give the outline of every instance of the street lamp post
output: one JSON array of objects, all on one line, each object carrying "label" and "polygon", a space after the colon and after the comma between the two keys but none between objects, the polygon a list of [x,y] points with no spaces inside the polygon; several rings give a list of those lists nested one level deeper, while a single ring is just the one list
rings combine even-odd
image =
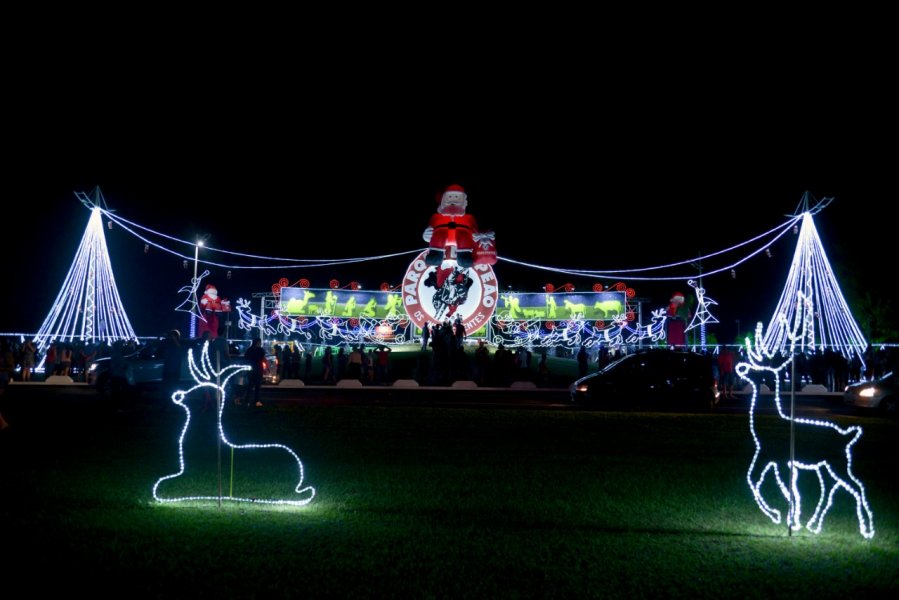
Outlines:
[{"label": "street lamp post", "polygon": [[[197,278],[198,264],[198,258],[199,248],[205,244],[202,240],[197,240],[195,247],[195,253],[193,275],[192,283],[195,284]],[[197,319],[196,311],[191,313],[189,337],[192,339],[196,337]],[[197,306],[197,310],[199,310],[196,294],[196,286],[195,289],[195,296],[194,301]]]}]

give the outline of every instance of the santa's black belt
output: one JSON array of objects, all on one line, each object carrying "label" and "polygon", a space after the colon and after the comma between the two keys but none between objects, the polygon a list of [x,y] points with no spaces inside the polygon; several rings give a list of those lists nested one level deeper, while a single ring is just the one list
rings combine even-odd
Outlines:
[{"label": "santa's black belt", "polygon": [[472,229],[471,227],[466,225],[453,222],[446,224],[442,224],[434,226],[434,229],[447,228],[451,229],[462,228],[470,230]]}]

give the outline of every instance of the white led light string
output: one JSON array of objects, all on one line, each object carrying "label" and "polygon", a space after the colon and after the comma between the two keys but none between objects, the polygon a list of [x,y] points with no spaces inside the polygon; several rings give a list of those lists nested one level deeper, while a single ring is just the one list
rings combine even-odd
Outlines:
[{"label": "white led light string", "polygon": [[118,294],[104,235],[100,208],[93,206],[89,221],[70,268],[49,313],[35,337],[39,352],[43,354],[53,340],[105,341],[109,342],[120,339],[137,339]]},{"label": "white led light string", "polygon": [[[799,473],[814,471],[819,484],[820,494],[813,513],[804,527],[813,533],[820,533],[826,515],[833,504],[835,493],[842,488],[855,499],[860,534],[866,538],[874,537],[873,514],[867,502],[864,486],[852,471],[852,449],[862,435],[862,427],[855,426],[843,428],[830,421],[791,417],[784,413],[780,396],[780,381],[784,370],[792,363],[794,346],[789,347],[790,354],[779,366],[768,366],[763,363],[773,359],[778,352],[768,347],[762,334],[762,323],[757,323],[754,347],[748,337],[745,342],[749,362],[740,362],[736,367],[736,373],[752,386],[752,393],[749,422],[755,449],[747,474],[747,483],[760,510],[774,523],[781,523],[781,511],[771,506],[762,493],[762,487],[767,477],[772,476],[788,505],[787,524],[795,532],[802,528],[801,499],[798,488]],[[779,419],[792,421],[793,427],[820,437],[824,436],[836,446],[843,445],[845,460],[837,464],[815,457],[791,461],[775,454],[770,448],[778,446],[776,439],[766,440],[756,429],[755,411],[760,398],[757,384],[747,375],[751,372],[771,372],[775,382],[773,399]],[[788,337],[795,343],[802,318],[799,314]],[[800,293],[797,311],[802,312],[803,299]],[[782,476],[781,467],[792,475],[788,478]],[[789,479],[789,487],[784,480]]]},{"label": "white led light string", "polygon": [[863,355],[868,343],[855,320],[840,290],[835,276],[831,268],[810,212],[802,214],[802,226],[786,283],[765,335],[765,343],[767,347],[784,350],[791,342],[787,324],[794,322],[798,307],[797,298],[801,295],[809,309],[803,311],[804,317],[801,349],[808,343],[809,349],[835,347],[845,354],[857,354],[863,362]]},{"label": "white led light string", "polygon": [[[421,248],[413,250],[374,256],[336,259],[295,259],[271,257],[240,253],[204,246],[205,251],[222,253],[249,258],[255,258],[274,261],[290,261],[297,264],[259,265],[246,265],[226,264],[199,258],[198,262],[207,265],[230,269],[249,269],[254,270],[269,269],[313,268],[333,266],[380,260],[403,256],[421,252]],[[194,248],[194,243],[157,232],[122,219],[105,210],[104,214],[125,230],[147,244],[184,260],[195,260],[192,255],[183,254],[155,242],[140,234],[130,227],[126,223],[133,225],[153,234]]]},{"label": "white led light string", "polygon": [[[217,371],[213,368],[208,355],[209,341],[203,344],[200,365],[195,364],[192,349],[188,351],[188,365],[196,385],[185,391],[176,391],[172,396],[172,401],[184,410],[186,419],[178,439],[178,450],[179,470],[175,473],[161,477],[154,484],[152,490],[153,498],[158,501],[167,503],[189,501],[217,501],[222,500],[232,502],[300,506],[307,505],[313,498],[316,492],[312,486],[304,486],[304,468],[299,456],[290,448],[281,444],[235,444],[228,439],[222,424],[222,414],[227,403],[225,390],[229,380],[239,372],[250,370],[250,365],[231,365]],[[217,428],[219,437],[223,443],[235,450],[254,450],[277,449],[290,455],[296,463],[296,484],[293,491],[301,498],[251,498],[232,496],[208,496],[200,495],[192,496],[164,497],[159,494],[159,487],[165,481],[175,479],[183,475],[186,468],[184,452],[184,439],[189,429],[191,421],[191,412],[184,402],[187,396],[194,391],[204,387],[213,389],[221,394],[221,400],[217,413]]]},{"label": "white led light string", "polygon": [[777,240],[790,231],[792,225],[801,217],[794,217],[779,226],[752,239],[730,247],[698,258],[662,265],[635,269],[609,270],[568,269],[519,261],[503,256],[497,259],[521,266],[576,276],[607,278],[627,277],[629,279],[641,281],[684,281],[694,278],[695,274],[676,276],[662,276],[654,277],[633,275],[633,273],[667,269],[675,266],[679,266],[721,255],[735,250],[769,235],[776,233],[774,238],[742,258],[722,267],[707,271],[703,271],[703,278],[728,271],[744,263],[772,246]]}]

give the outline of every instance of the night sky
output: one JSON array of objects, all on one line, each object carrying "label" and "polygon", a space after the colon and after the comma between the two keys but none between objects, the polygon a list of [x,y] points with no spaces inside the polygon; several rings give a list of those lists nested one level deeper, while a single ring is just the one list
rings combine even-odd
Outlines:
[{"label": "night sky", "polygon": [[[527,97],[510,113],[497,97],[418,121],[399,104],[383,115],[367,104],[352,112],[332,108],[337,96],[316,90],[299,109],[293,96],[274,93],[269,86],[251,104],[216,95],[215,110],[203,108],[213,91],[181,98],[148,88],[140,103],[107,90],[60,104],[4,137],[4,237],[7,241],[0,332],[37,332],[66,275],[90,215],[73,194],[100,188],[110,208],[124,218],[186,241],[207,235],[207,245],[237,252],[303,258],[361,257],[424,248],[421,234],[436,206],[435,194],[453,182],[464,186],[479,228],[495,230],[499,256],[560,268],[628,269],[686,260],[742,242],[783,222],[807,193],[835,200],[814,219],[847,298],[863,293],[890,299],[896,234],[894,220],[882,214],[895,203],[894,160],[882,148],[888,128],[875,101],[860,92],[852,106],[794,95],[771,104],[758,95],[753,112],[737,112],[722,88],[714,106],[681,97],[650,110],[636,102],[641,91],[616,90],[599,108],[595,98],[560,88],[552,105]],[[154,249],[145,255],[143,243],[116,226],[105,230],[120,293],[138,335],[154,335],[185,324],[186,315],[174,312],[193,269]],[[719,332],[725,341],[756,320],[768,321],[783,287],[796,239],[790,234],[776,243],[771,259],[763,255],[729,273],[703,279],[708,296],[718,301]],[[367,287],[399,283],[412,256],[333,268],[253,271],[213,268],[209,279],[230,300],[269,290],[277,280],[308,278],[314,287],[326,287],[330,279],[357,280]],[[502,286],[538,293],[546,282],[589,290],[597,279],[515,267],[501,260],[494,268]],[[690,293],[685,281],[653,283],[622,279],[653,307],[665,306],[674,291]]]}]

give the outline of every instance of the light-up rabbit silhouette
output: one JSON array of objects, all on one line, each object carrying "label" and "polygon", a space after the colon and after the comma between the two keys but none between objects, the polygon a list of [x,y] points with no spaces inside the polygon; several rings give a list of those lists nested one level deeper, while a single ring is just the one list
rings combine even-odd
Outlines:
[{"label": "light-up rabbit silhouette", "polygon": [[[159,478],[153,486],[153,498],[161,502],[172,502],[196,500],[218,500],[302,506],[309,503],[315,495],[314,487],[304,485],[304,470],[303,465],[297,454],[289,447],[279,444],[235,444],[228,439],[222,424],[222,415],[226,402],[226,387],[230,379],[238,373],[250,369],[249,365],[230,365],[216,372],[211,363],[208,351],[209,341],[203,345],[199,367],[195,362],[192,349],[188,351],[188,365],[196,385],[185,391],[176,391],[172,396],[172,401],[186,412],[186,420],[178,440],[179,471]],[[191,392],[206,387],[221,392],[221,400],[217,413],[216,423],[217,433],[223,443],[235,450],[245,450],[250,452],[269,451],[275,450],[280,454],[286,452],[295,461],[296,471],[296,484],[293,488],[296,497],[280,498],[251,498],[228,496],[203,496],[165,497],[159,495],[160,483],[183,476],[186,466],[184,444],[184,440],[191,423],[191,411],[185,403],[186,398]]]},{"label": "light-up rabbit silhouette", "polygon": [[[780,396],[780,375],[791,362],[796,339],[795,333],[799,322],[797,317],[797,326],[792,330],[790,353],[779,365],[767,364],[774,359],[775,352],[769,352],[764,342],[761,323],[757,323],[754,345],[746,338],[747,362],[741,362],[736,367],[737,374],[751,385],[753,389],[750,412],[750,429],[755,445],[755,451],[747,475],[747,481],[760,510],[775,523],[781,523],[781,512],[767,502],[762,493],[762,486],[767,476],[772,475],[788,506],[787,523],[794,532],[801,529],[801,500],[798,488],[799,472],[814,472],[819,482],[820,495],[813,514],[806,524],[807,529],[816,534],[820,532],[824,518],[833,503],[834,494],[840,489],[844,489],[855,498],[860,534],[866,538],[874,537],[873,514],[866,500],[864,484],[852,473],[852,449],[863,433],[860,426],[841,427],[829,421],[798,418],[792,418],[795,436],[809,437],[835,451],[836,460],[832,462],[822,456],[806,455],[793,461],[783,455],[783,436],[773,437],[771,430],[759,431],[756,427],[755,411],[759,401],[757,384],[748,376],[749,372],[770,372],[775,382],[773,402],[780,419],[792,421],[783,411]],[[796,449],[795,455],[806,454],[808,449]],[[790,480],[790,487],[784,482],[785,478]]]}]

